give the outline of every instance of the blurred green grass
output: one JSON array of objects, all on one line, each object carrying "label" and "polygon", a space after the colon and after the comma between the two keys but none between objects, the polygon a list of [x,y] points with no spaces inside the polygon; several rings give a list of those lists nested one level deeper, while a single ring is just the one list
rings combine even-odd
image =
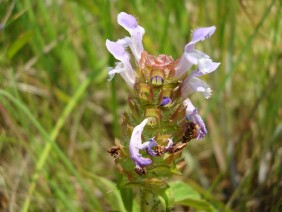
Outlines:
[{"label": "blurred green grass", "polygon": [[124,36],[126,32],[116,23],[116,16],[121,10],[133,14],[146,31],[143,42],[146,51],[156,55],[163,53],[171,55],[176,59],[181,56],[185,44],[189,41],[191,30],[197,27],[215,25],[217,30],[213,37],[207,41],[197,45],[197,49],[206,51],[214,60],[222,63],[219,69],[206,79],[213,89],[213,96],[208,101],[197,95],[191,97],[206,121],[209,134],[203,141],[192,141],[183,156],[188,164],[180,178],[192,185],[208,200],[218,207],[222,205],[236,211],[281,209],[282,181],[282,144],[282,93],[281,74],[282,56],[281,28],[282,4],[280,0],[256,1],[193,0],[165,1],[91,1],[87,0],[57,1],[33,1],[29,0],[17,1],[1,0],[0,8],[0,87],[0,208],[10,208],[17,211],[25,207],[32,211],[43,210],[73,211],[123,209],[114,185],[118,171],[106,151],[114,143],[114,137],[119,135],[119,116],[126,108],[127,89],[122,79],[118,76],[111,82],[107,82],[107,67],[113,65],[114,61],[105,48],[105,42],[107,38],[115,40]]}]

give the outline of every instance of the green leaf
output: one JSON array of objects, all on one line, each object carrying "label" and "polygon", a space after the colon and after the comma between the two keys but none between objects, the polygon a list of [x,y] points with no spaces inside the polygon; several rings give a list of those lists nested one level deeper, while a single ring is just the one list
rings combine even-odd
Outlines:
[{"label": "green leaf", "polygon": [[201,200],[192,199],[188,198],[183,201],[179,202],[177,202],[177,204],[184,205],[191,207],[195,209],[204,211],[213,212],[217,211],[210,203],[205,200],[201,199]]},{"label": "green leaf", "polygon": [[164,201],[165,207],[168,211],[169,210],[174,206],[173,193],[173,189],[172,191],[171,187],[168,186],[163,189],[162,189],[158,192],[159,198],[161,202]]},{"label": "green leaf", "polygon": [[192,187],[185,183],[180,181],[170,182],[169,184],[172,190],[174,197],[175,204],[183,205],[191,207],[195,209],[207,211],[216,211],[216,209],[210,203],[203,199],[202,198],[200,194]]},{"label": "green leaf", "polygon": [[174,197],[175,202],[179,202],[189,198],[190,199],[200,200],[201,198],[200,194],[190,186],[187,184],[183,182],[180,181],[170,182],[169,184],[173,191]]}]

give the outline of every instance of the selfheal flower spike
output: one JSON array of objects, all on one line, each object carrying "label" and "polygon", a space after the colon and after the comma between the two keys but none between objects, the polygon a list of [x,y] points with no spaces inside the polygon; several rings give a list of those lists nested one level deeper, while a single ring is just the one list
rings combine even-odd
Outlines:
[{"label": "selfheal flower spike", "polygon": [[[184,47],[184,51],[181,57],[175,60],[170,56],[162,54],[155,56],[148,53],[143,49],[142,39],[145,32],[144,28],[139,25],[135,17],[122,11],[117,18],[118,24],[129,32],[130,36],[114,41],[106,40],[106,46],[109,51],[118,61],[114,68],[110,68],[108,73],[110,80],[116,73],[120,74],[130,88],[130,94],[128,100],[129,107],[128,111],[123,114],[122,120],[122,124],[124,128],[124,140],[127,145],[120,147],[121,154],[116,154],[116,147],[109,152],[115,157],[116,164],[119,164],[119,169],[128,176],[128,180],[144,184],[144,182],[153,184],[153,179],[158,179],[162,181],[175,174],[175,170],[180,170],[177,164],[177,159],[190,140],[195,139],[201,139],[207,135],[207,130],[202,118],[188,97],[195,92],[201,92],[205,98],[211,97],[211,89],[207,83],[200,79],[203,75],[211,73],[219,67],[220,63],[215,62],[206,54],[195,49],[195,46],[198,42],[203,41],[212,36],[216,29],[215,26],[199,28],[193,31],[191,41]],[[130,62],[130,53],[134,55],[135,63],[133,67]],[[193,66],[193,71],[188,72]],[[146,138],[145,143],[141,140]]]}]

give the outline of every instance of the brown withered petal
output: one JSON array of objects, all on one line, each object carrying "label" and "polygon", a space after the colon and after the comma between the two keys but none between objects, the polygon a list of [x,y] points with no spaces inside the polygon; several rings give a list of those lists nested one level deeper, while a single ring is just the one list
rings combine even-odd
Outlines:
[{"label": "brown withered petal", "polygon": [[146,174],[146,169],[144,168],[139,167],[135,167],[135,169],[134,169],[137,174],[141,176],[147,175]]},{"label": "brown withered petal", "polygon": [[174,145],[169,151],[171,153],[173,153],[181,151],[186,147],[187,143],[178,143]]},{"label": "brown withered petal", "polygon": [[110,153],[112,157],[114,157],[115,160],[120,158],[120,147],[116,146],[112,146],[108,151],[108,153]]},{"label": "brown withered petal", "polygon": [[188,122],[186,125],[186,129],[184,134],[182,138],[182,142],[185,143],[186,143],[195,138],[197,138],[199,129],[199,127],[196,123],[192,122]]}]

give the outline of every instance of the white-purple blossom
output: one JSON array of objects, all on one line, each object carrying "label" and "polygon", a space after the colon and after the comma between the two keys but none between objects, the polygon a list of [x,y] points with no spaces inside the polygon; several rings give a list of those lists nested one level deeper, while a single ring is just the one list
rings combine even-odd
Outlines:
[{"label": "white-purple blossom", "polygon": [[198,65],[198,60],[202,58],[209,58],[207,55],[201,52],[194,49],[196,43],[200,41],[202,41],[208,38],[214,33],[216,29],[215,26],[210,27],[200,28],[199,28],[194,31],[192,35],[192,40],[185,46],[183,55],[182,56],[176,68],[175,76],[173,77],[178,78],[182,76],[194,65]]},{"label": "white-purple blossom", "polygon": [[130,33],[131,37],[126,37],[125,40],[130,48],[132,52],[135,57],[136,61],[139,61],[141,57],[141,52],[142,54],[143,50],[142,38],[145,32],[144,28],[138,25],[138,23],[135,17],[131,15],[124,12],[122,12],[118,14],[118,19],[117,17],[118,24],[122,26],[124,28]]},{"label": "white-purple blossom", "polygon": [[135,81],[135,74],[132,67],[130,63],[130,57],[128,53],[126,52],[123,41],[121,40],[116,41],[118,42],[113,42],[109,40],[106,40],[106,46],[109,51],[116,59],[120,61],[116,63],[116,67],[114,68],[109,68],[109,73],[108,71],[109,77],[111,80],[117,72],[118,73],[119,73],[130,87],[133,88]]},{"label": "white-purple blossom", "polygon": [[[131,158],[135,164],[138,169],[142,168],[152,163],[151,159],[147,158],[145,158],[138,152],[141,150],[146,150],[147,154],[151,156],[159,156],[159,155],[153,148],[158,145],[156,141],[155,142],[154,137],[150,139],[150,140],[143,143],[142,142],[142,133],[147,123],[149,118],[145,118],[140,124],[135,127],[132,133],[129,145],[129,149]],[[172,139],[168,139],[168,143],[166,147],[164,148],[165,152],[170,150],[169,149],[173,146],[173,142]]]},{"label": "white-purple blossom", "polygon": [[129,87],[133,89],[136,79],[135,73],[130,63],[130,56],[126,50],[128,46],[135,57],[137,62],[140,60],[141,54],[143,51],[142,37],[145,32],[144,28],[138,25],[137,21],[133,16],[123,12],[118,15],[118,23],[123,27],[130,33],[131,37],[126,37],[115,42],[108,40],[106,42],[106,46],[110,53],[119,61],[114,68],[109,68],[109,81],[113,78],[116,73],[120,74],[126,82]]},{"label": "white-purple blossom", "polygon": [[185,50],[178,64],[175,69],[175,78],[177,79],[184,75],[187,71],[189,69],[194,65],[198,68],[183,80],[181,92],[181,97],[186,98],[194,92],[201,92],[205,98],[209,98],[211,95],[211,90],[209,86],[203,81],[198,78],[196,78],[212,72],[216,70],[220,64],[212,61],[209,56],[202,52],[194,49],[196,43],[204,40],[208,38],[215,32],[216,29],[213,25],[212,27],[200,28],[196,29],[193,33],[192,37],[192,41],[185,46]]},{"label": "white-purple blossom", "polygon": [[130,155],[137,168],[142,168],[152,163],[151,159],[142,157],[142,155],[138,152],[147,148],[148,144],[149,143],[146,143],[142,144],[142,133],[146,124],[148,120],[148,118],[145,118],[140,124],[135,127],[132,133],[130,141],[129,146]]},{"label": "white-purple blossom", "polygon": [[191,121],[195,123],[199,126],[199,129],[197,133],[197,138],[198,140],[203,138],[207,133],[207,130],[203,121],[200,115],[199,115],[197,110],[194,106],[190,100],[191,99],[186,99],[183,103],[186,108],[186,112],[185,114],[186,120]]}]

